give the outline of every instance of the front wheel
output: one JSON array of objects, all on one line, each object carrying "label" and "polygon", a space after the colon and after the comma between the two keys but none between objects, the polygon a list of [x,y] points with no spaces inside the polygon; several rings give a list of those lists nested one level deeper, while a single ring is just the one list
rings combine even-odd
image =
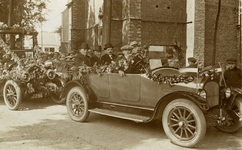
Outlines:
[{"label": "front wheel", "polygon": [[204,115],[201,110],[196,104],[189,100],[185,99],[178,99],[169,103],[166,107],[163,113],[162,120],[163,127],[165,132],[167,136],[171,141],[173,143],[180,146],[187,147],[193,147],[199,143],[204,137],[206,132],[206,121]]},{"label": "front wheel", "polygon": [[19,107],[21,103],[22,99],[22,95],[20,87],[16,82],[12,80],[8,80],[5,84],[3,89],[3,93],[4,101],[7,106],[10,110],[17,110]]},{"label": "front wheel", "polygon": [[242,126],[242,121],[241,123],[239,115],[242,115],[242,98],[240,97],[236,97],[236,98],[233,105],[231,110],[224,110],[223,109],[222,114],[224,118],[223,120],[218,120],[216,123],[215,128],[219,130],[220,131],[228,133],[234,133],[238,132],[241,126]]},{"label": "front wheel", "polygon": [[74,87],[68,92],[66,100],[66,105],[68,113],[72,120],[80,122],[84,122],[88,117],[89,115],[88,106],[88,102],[87,97],[83,89],[84,88],[78,87]]}]

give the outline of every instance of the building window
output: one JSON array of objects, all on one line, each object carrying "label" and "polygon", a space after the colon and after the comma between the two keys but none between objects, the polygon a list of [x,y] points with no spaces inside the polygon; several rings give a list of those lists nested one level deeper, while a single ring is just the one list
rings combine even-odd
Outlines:
[{"label": "building window", "polygon": [[45,52],[54,52],[55,50],[55,48],[47,47],[45,47]]},{"label": "building window", "polygon": [[55,48],[50,48],[50,52],[54,52],[55,50]]}]

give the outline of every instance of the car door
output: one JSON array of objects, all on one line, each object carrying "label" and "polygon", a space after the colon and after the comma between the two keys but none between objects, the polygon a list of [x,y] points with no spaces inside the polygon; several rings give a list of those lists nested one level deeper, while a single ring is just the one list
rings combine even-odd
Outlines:
[{"label": "car door", "polygon": [[141,78],[140,74],[125,74],[123,77],[117,73],[113,73],[109,74],[109,90],[110,96],[109,101],[114,102],[120,103],[124,103],[137,102],[140,100],[140,88]]},{"label": "car door", "polygon": [[99,75],[93,74],[92,76],[91,74],[89,81],[89,85],[96,95],[100,100],[107,99],[110,97],[109,86],[109,74],[105,74]]}]

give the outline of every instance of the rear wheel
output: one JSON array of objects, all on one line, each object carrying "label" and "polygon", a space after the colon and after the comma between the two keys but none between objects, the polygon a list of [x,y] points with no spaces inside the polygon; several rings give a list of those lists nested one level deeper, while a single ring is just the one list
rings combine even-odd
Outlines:
[{"label": "rear wheel", "polygon": [[187,147],[193,147],[199,143],[204,137],[206,132],[206,121],[204,115],[201,110],[196,104],[189,100],[185,99],[178,99],[169,103],[166,107],[163,113],[162,120],[163,127],[165,132],[167,136],[171,141],[173,143],[180,146]]},{"label": "rear wheel", "polygon": [[20,87],[16,82],[12,80],[8,80],[5,84],[3,89],[3,93],[4,101],[7,106],[10,110],[17,110],[19,107],[21,103],[22,99],[22,95]]},{"label": "rear wheel", "polygon": [[231,110],[223,110],[222,114],[224,118],[223,119],[216,122],[215,128],[219,130],[220,131],[228,133],[233,133],[238,132],[242,124],[241,120],[240,122],[240,117],[237,115],[242,115],[242,98],[240,97],[236,97],[236,98]]},{"label": "rear wheel", "polygon": [[83,89],[84,88],[78,87],[73,87],[68,93],[67,95],[66,102],[67,111],[72,120],[76,121],[81,122],[85,121],[88,117],[89,115],[88,106],[88,102],[87,97]]}]

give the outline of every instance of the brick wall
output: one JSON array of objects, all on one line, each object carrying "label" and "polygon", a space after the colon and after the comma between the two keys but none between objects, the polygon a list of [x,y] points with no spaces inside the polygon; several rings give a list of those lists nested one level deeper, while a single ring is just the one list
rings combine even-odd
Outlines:
[{"label": "brick wall", "polygon": [[204,62],[205,44],[205,3],[204,1],[196,0],[195,1],[195,10],[194,27],[194,56],[197,60],[203,64]]},{"label": "brick wall", "polygon": [[136,41],[140,43],[141,44],[142,25],[142,17],[141,19],[142,12],[141,14],[142,9],[141,8],[142,0],[132,0],[134,1],[130,1],[130,12],[129,10],[130,16],[129,14],[130,18],[130,22],[128,38],[127,44],[128,44],[133,41]]},{"label": "brick wall", "polygon": [[[194,47],[195,57],[204,63],[204,66],[212,65],[212,62],[214,58],[212,54],[213,54],[214,44],[214,39],[215,23],[218,10],[218,0],[205,0],[204,2],[196,0],[195,9],[195,42]],[[225,63],[225,60],[229,57],[234,57],[239,59],[239,31],[236,27],[238,24],[238,6],[236,1],[221,0],[221,9],[218,24],[217,36],[216,45],[216,49],[215,64],[218,64],[218,62]]]},{"label": "brick wall", "polygon": [[122,47],[122,25],[123,27],[122,14],[123,2],[120,0],[111,0],[111,6],[112,4],[111,11],[111,21],[110,38],[110,43],[114,45],[114,52],[116,52],[120,51],[120,47]]},{"label": "brick wall", "polygon": [[72,0],[73,4],[72,5],[72,22],[71,39],[71,45],[73,50],[77,50],[78,45],[82,44],[81,43],[86,41],[86,30],[87,12],[87,0]]},{"label": "brick wall", "polygon": [[147,43],[153,45],[175,45],[176,42],[181,48],[184,57],[181,61],[180,59],[182,65],[186,64],[185,63],[186,47],[186,23],[187,19],[186,10],[186,0],[158,0],[160,1],[154,0],[142,0],[141,3],[141,16],[142,20],[141,27],[141,43],[143,44]]},{"label": "brick wall", "polygon": [[186,14],[186,0],[182,0],[178,1],[174,0],[158,0],[160,1],[152,0],[142,0],[141,12],[142,22],[142,33],[141,37],[143,43],[148,43],[162,45],[174,45],[175,40],[176,41],[180,43],[182,47],[186,48]]},{"label": "brick wall", "polygon": [[[157,45],[173,45],[178,42],[181,46],[184,54],[186,54],[186,24],[187,20],[186,9],[186,0],[109,0],[105,0],[104,5],[107,1],[111,3],[111,13],[110,24],[109,26],[107,17],[104,13],[102,36],[103,34],[102,46],[108,42],[111,42],[115,47],[115,51],[119,51],[120,47],[131,42],[131,41],[135,40],[142,45],[147,43]],[[212,58],[213,46],[215,21],[217,13],[218,0],[195,0],[194,34],[194,57],[198,59],[206,66],[211,64],[213,57]],[[221,0],[222,4],[218,27],[217,38],[216,62],[223,62],[228,57],[235,57],[239,59],[239,31],[236,27],[238,24],[238,0]],[[97,40],[92,38],[95,34],[95,28],[88,28],[86,24],[93,24],[93,20],[88,15],[89,3],[96,0],[73,0],[72,19],[72,47],[75,48],[77,44],[85,41],[88,43],[92,43]],[[107,9],[107,5],[103,7]]]}]

